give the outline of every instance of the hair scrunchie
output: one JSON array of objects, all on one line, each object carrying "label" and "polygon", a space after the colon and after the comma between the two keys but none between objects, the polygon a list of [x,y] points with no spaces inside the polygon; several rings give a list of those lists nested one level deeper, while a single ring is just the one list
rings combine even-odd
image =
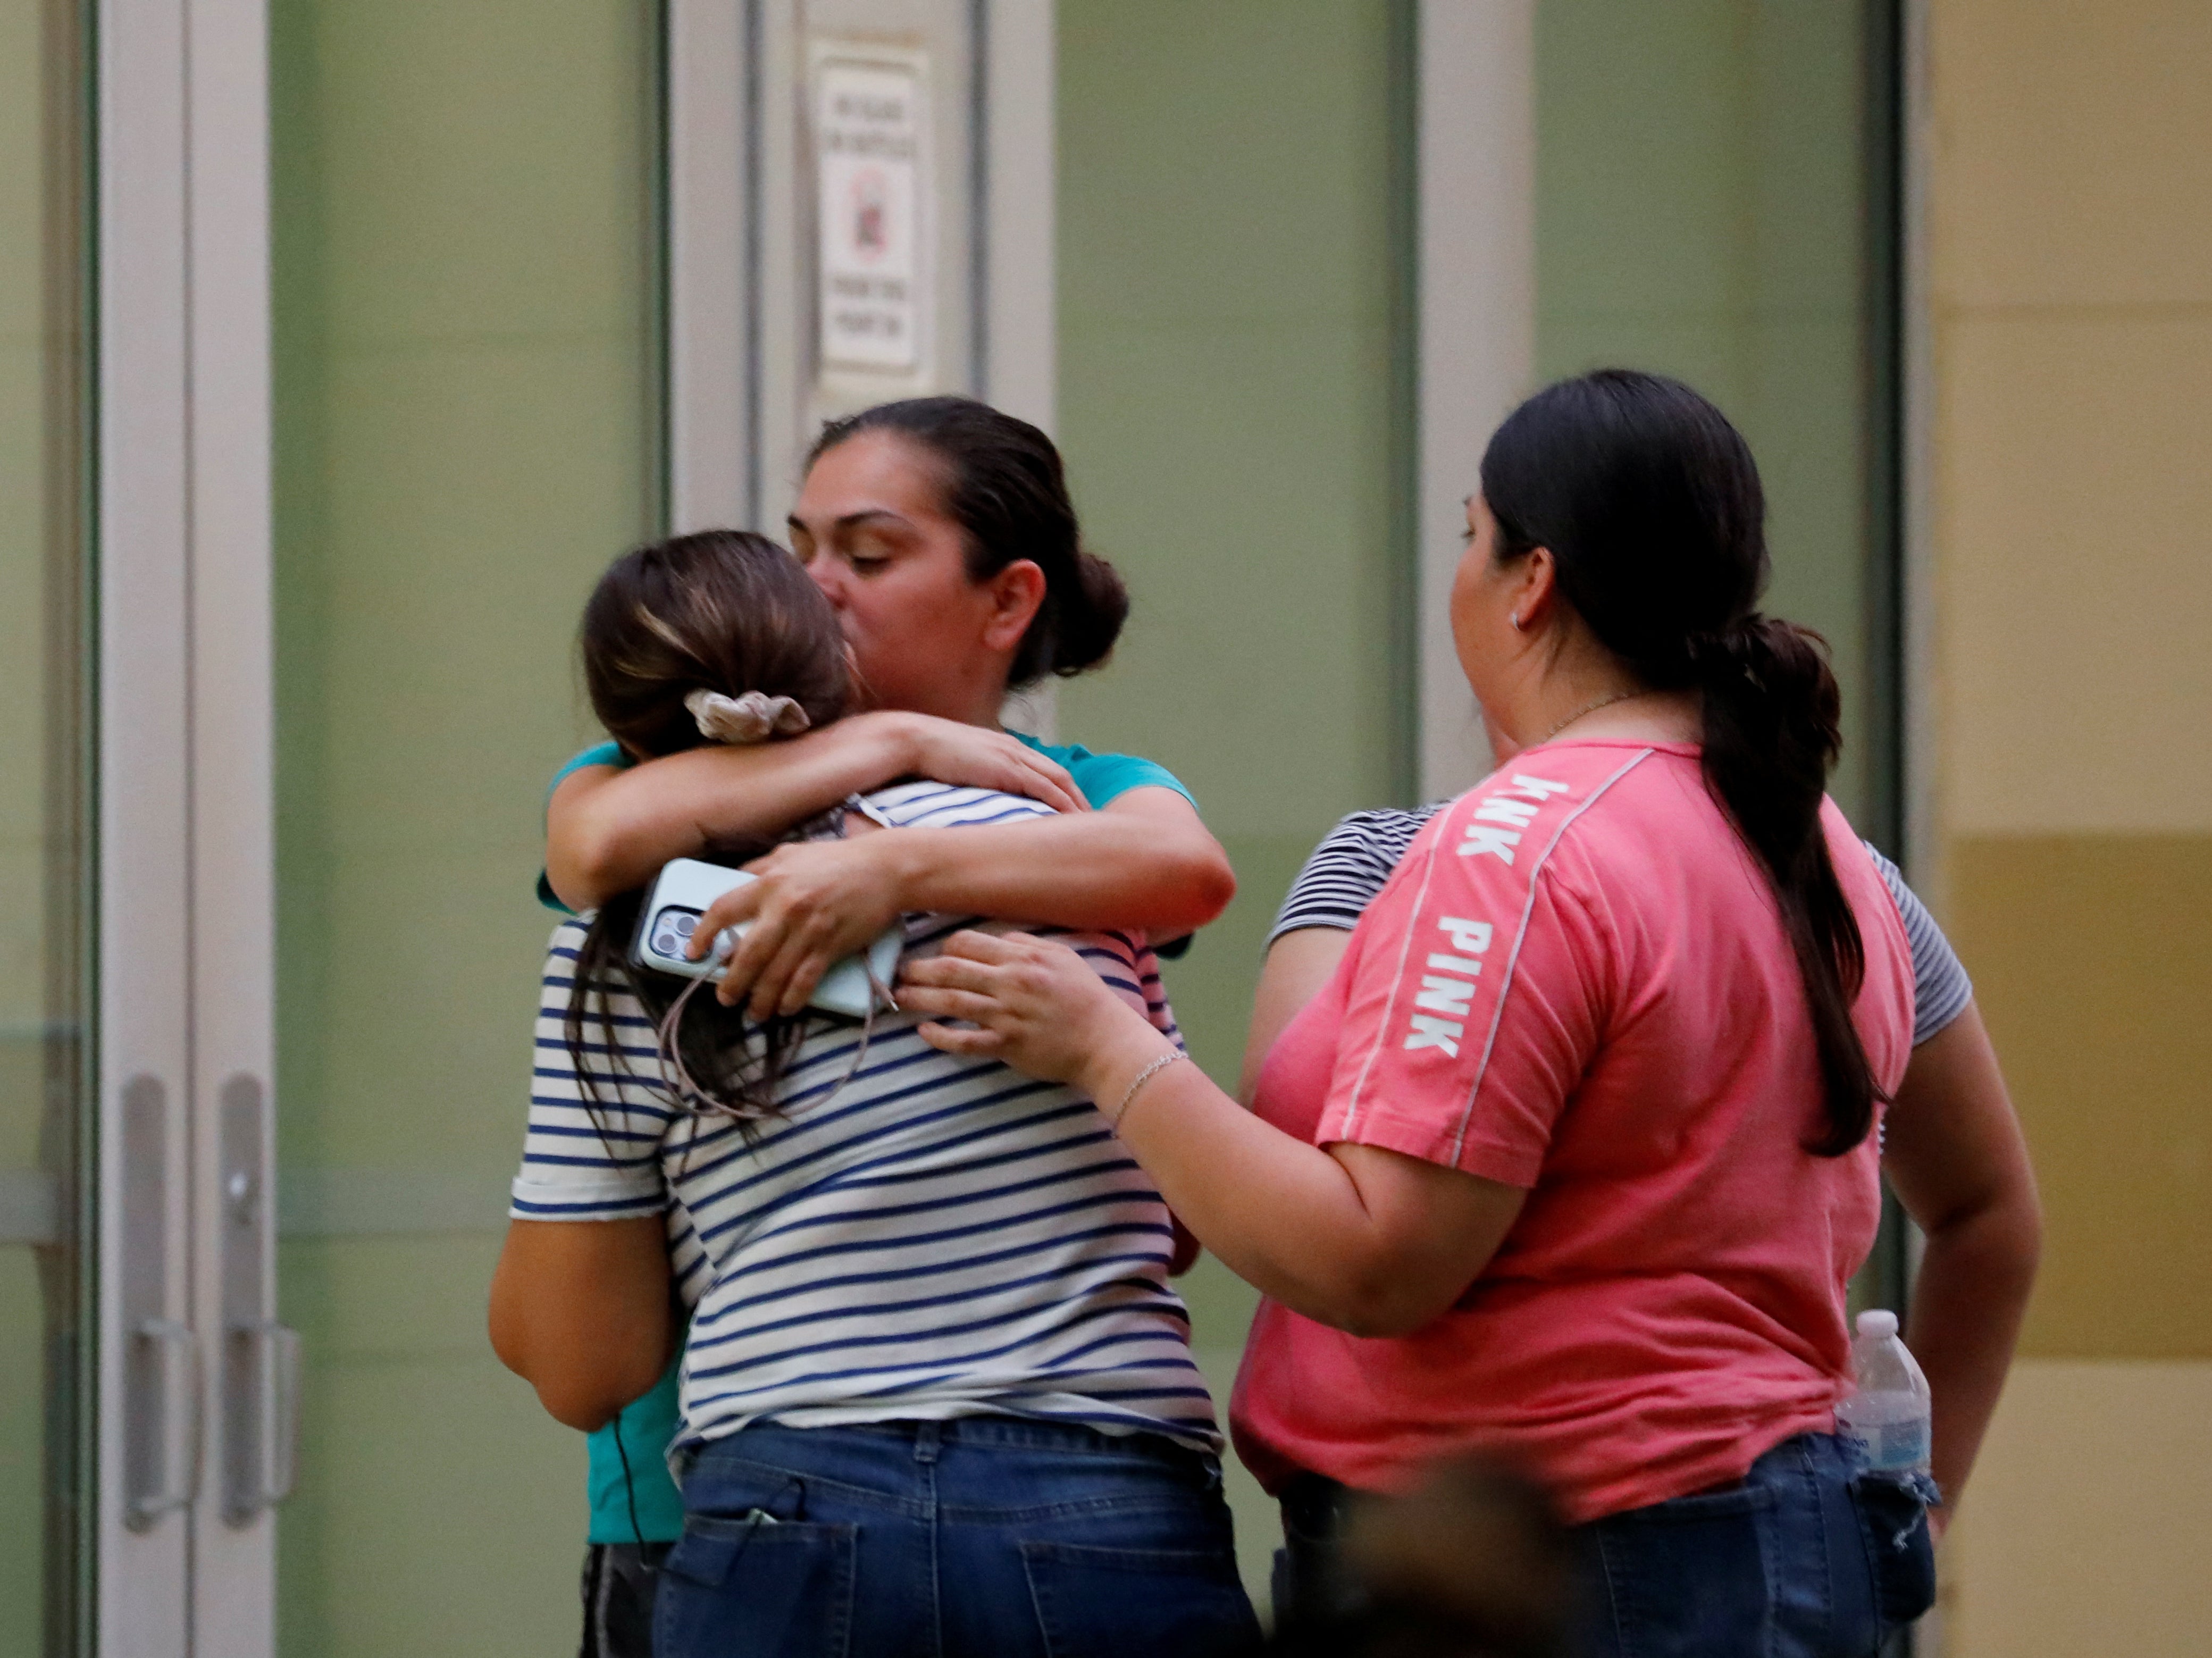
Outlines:
[{"label": "hair scrunchie", "polygon": [[684,698],[684,707],[692,714],[701,734],[714,743],[748,745],[806,732],[812,723],[802,706],[788,696],[770,696],[754,689],[735,697],[709,689],[694,690]]}]

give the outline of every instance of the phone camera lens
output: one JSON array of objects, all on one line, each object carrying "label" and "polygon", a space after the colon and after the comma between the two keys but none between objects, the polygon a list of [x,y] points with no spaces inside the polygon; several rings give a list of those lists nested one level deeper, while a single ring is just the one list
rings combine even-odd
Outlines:
[{"label": "phone camera lens", "polygon": [[673,925],[676,933],[688,939],[695,932],[698,918],[691,915],[680,915],[675,919]]}]

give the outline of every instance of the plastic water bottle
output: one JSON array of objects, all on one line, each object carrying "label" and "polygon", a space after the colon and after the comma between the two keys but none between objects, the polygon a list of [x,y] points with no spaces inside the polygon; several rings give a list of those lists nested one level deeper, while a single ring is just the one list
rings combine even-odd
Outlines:
[{"label": "plastic water bottle", "polygon": [[1853,1345],[1854,1390],[1836,1406],[1838,1431],[1863,1445],[1869,1469],[1901,1474],[1928,1474],[1930,1467],[1931,1394],[1922,1370],[1899,1336],[1896,1314],[1877,1309],[1860,1313],[1856,1321],[1857,1337]]}]

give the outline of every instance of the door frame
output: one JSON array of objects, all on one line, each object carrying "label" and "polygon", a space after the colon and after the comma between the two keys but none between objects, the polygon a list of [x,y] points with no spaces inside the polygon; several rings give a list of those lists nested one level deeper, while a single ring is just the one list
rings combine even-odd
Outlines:
[{"label": "door frame", "polygon": [[[668,462],[671,531],[734,525],[781,537],[788,485],[805,434],[770,412],[800,406],[804,356],[764,338],[771,318],[788,334],[806,311],[793,240],[802,220],[792,192],[802,177],[800,94],[806,50],[799,6],[788,0],[665,0]],[[939,364],[938,389],[966,391],[1051,431],[1056,401],[1055,197],[1055,14],[1052,0],[965,0],[968,155],[939,155],[937,167],[964,172],[973,242],[958,277],[968,289],[969,340],[957,360]]]},{"label": "door frame", "polygon": [[[230,1362],[234,1346],[261,1347],[274,1313],[273,950],[267,22],[264,0],[100,0],[95,56],[97,647],[99,1309],[96,1455],[97,1643],[111,1653],[260,1658],[274,1652],[274,1521],[269,1506],[242,1501],[234,1471],[246,1466],[267,1483],[266,1430],[293,1415],[261,1395],[276,1366]],[[223,1134],[224,1107],[250,1084],[259,1103]]]}]

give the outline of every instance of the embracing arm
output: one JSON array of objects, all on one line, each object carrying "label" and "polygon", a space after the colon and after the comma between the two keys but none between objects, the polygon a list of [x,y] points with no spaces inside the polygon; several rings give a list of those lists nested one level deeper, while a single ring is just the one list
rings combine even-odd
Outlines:
[{"label": "embracing arm", "polygon": [[859,793],[910,774],[1028,795],[1060,811],[1080,811],[1084,802],[1064,768],[1004,733],[902,712],[860,714],[792,740],[745,747],[709,745],[623,768],[589,766],[563,779],[548,805],[546,872],[556,894],[580,912],[641,884],[672,858],[697,855],[710,841],[752,835],[771,837]]},{"label": "embracing arm", "polygon": [[616,1220],[556,1222],[512,1219],[493,1280],[489,1311],[490,1341],[503,1364],[532,1383],[548,1412],[568,1426],[593,1431],[655,1385],[674,1352],[678,1327],[672,1305],[667,1235],[662,1215]]},{"label": "embracing arm", "polygon": [[918,829],[881,838],[877,847],[894,872],[907,908],[1024,920],[1079,929],[1137,928],[1159,938],[1178,938],[1212,921],[1235,895],[1235,877],[1224,853],[1188,799],[1170,787],[1148,785],[1116,795],[1103,810],[973,829]]},{"label": "embracing arm", "polygon": [[[1287,1135],[1243,1108],[1190,1063],[1170,1063],[1146,1081],[1115,1128],[1182,1223],[1236,1273],[1295,1311],[1358,1336],[1409,1333],[1447,1309],[1486,1265],[1519,1213],[1522,1190],[1381,1148],[1341,1143],[1319,1148]],[[1175,1049],[1166,1038],[1107,992],[1074,952],[1050,941],[969,932],[948,939],[943,955],[909,963],[902,979],[901,1002],[936,1019],[975,1019],[976,1029],[925,1025],[925,1038],[947,1051],[994,1054],[1030,1074],[1065,1081],[1113,1111],[1142,1071]]]},{"label": "embracing arm", "polygon": [[1164,786],[1132,787],[1097,811],[1061,814],[1000,825],[941,829],[910,828],[836,841],[786,844],[746,866],[758,879],[711,905],[694,934],[700,950],[724,926],[751,921],[717,988],[726,1004],[746,999],[755,1017],[798,1011],[828,964],[866,944],[903,911],[934,911],[1018,920],[1086,930],[1135,929],[1162,939],[1179,937],[1213,920],[1235,893],[1235,878],[1225,855],[1186,798]]},{"label": "embracing arm", "polygon": [[[1194,1065],[1176,1064],[1146,1084],[1121,1133],[1182,1223],[1235,1273],[1294,1311],[1357,1336],[1407,1335],[1449,1309],[1486,1265],[1522,1210],[1523,1190],[1382,1148],[1344,1143],[1317,1148],[1276,1130],[1218,1090]],[[1113,1100],[1143,1063],[1133,1051],[1119,1063],[1106,1060],[1080,1088]],[[1236,1181],[1223,1181],[1220,1169],[1241,1170]]]},{"label": "embracing arm", "polygon": [[2027,1149],[1978,1009],[1970,1005],[1961,1016],[1914,1051],[1887,1123],[1884,1166],[1905,1207],[1926,1234],[1926,1248],[1912,1294],[1907,1342],[1926,1374],[1933,1392],[1933,1470],[1949,1505],[1956,1505],[2002,1390],[2036,1272],[2041,1231],[2039,1203]]}]

